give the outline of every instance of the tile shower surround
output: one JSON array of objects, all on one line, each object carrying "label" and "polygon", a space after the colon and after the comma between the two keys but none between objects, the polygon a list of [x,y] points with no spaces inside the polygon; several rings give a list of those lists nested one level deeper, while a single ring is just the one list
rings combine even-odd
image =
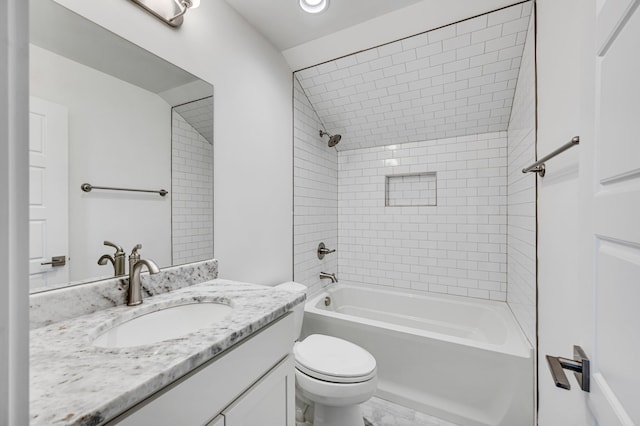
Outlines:
[{"label": "tile shower surround", "polygon": [[330,132],[342,134],[343,138],[337,147],[338,151],[507,130],[532,4],[528,2],[515,5],[351,55],[296,72],[299,80],[320,118]]},{"label": "tile shower surround", "polygon": [[[492,133],[345,151],[338,153],[338,277],[343,280],[504,301],[506,300],[507,184],[507,132]],[[385,178],[388,176],[428,172],[437,172],[437,206],[385,207]]]},{"label": "tile shower surround", "polygon": [[[181,116],[174,107],[172,111],[172,218],[172,264],[184,264],[214,257],[213,256],[213,145]],[[210,112],[210,99],[190,103],[191,108],[183,113],[197,117],[199,113],[207,117]]]},{"label": "tile shower surround", "polygon": [[[366,92],[367,98],[351,105],[341,93],[352,89],[352,83],[361,78],[375,76],[373,71],[390,73],[401,68],[400,63],[411,55],[390,50],[420,51],[426,57],[428,48],[419,44],[433,42],[438,46],[450,48],[461,54],[469,50],[473,44],[484,43],[485,53],[468,62],[489,58],[488,53],[519,46],[520,54],[512,59],[511,68],[495,75],[494,82],[488,82],[493,77],[485,76],[485,83],[490,84],[509,76],[508,89],[510,96],[505,98],[500,110],[505,112],[499,128],[509,132],[500,132],[501,143],[499,195],[490,197],[497,204],[473,205],[478,201],[472,191],[496,191],[492,184],[484,188],[469,181],[456,190],[460,196],[466,192],[470,202],[465,206],[447,207],[454,215],[449,219],[437,214],[432,219],[441,223],[420,223],[420,217],[432,207],[398,208],[399,222],[366,223],[358,220],[373,217],[366,210],[374,205],[366,192],[351,191],[356,203],[360,202],[359,212],[353,214],[353,231],[344,225],[345,199],[339,198],[339,234],[341,238],[338,250],[339,278],[365,282],[374,274],[369,271],[370,266],[377,274],[376,264],[381,261],[385,277],[376,281],[380,284],[419,288],[425,290],[501,300],[507,300],[530,340],[535,334],[535,226],[535,193],[527,199],[535,183],[520,180],[518,167],[534,155],[535,135],[534,119],[535,95],[533,60],[534,42],[532,16],[532,2],[510,7],[430,32],[366,51],[298,72],[294,75],[301,80],[313,105],[306,106],[321,129],[323,122],[331,132],[340,133],[341,129],[353,129],[344,119],[361,112],[360,120],[380,122],[379,111],[370,111],[375,102],[379,108],[390,107],[396,112],[408,98],[420,99],[424,94],[415,81],[400,82],[396,87],[412,86],[409,93],[398,93],[401,103],[381,105],[377,88],[374,93]],[[313,132],[301,138],[297,135],[301,110],[295,107],[296,147],[294,169],[302,168],[317,175],[327,170],[326,157],[320,162],[308,152],[321,151],[324,156],[331,154]],[[346,155],[363,150],[352,151],[358,147],[370,147],[379,144],[405,149],[404,139],[395,135],[390,143],[382,137],[350,138],[347,131],[338,147],[340,161]],[[300,196],[315,199],[311,194],[322,193],[323,200],[333,200],[334,195],[329,182],[319,183],[320,178],[311,179],[300,185],[299,171],[296,171],[294,187],[296,205]],[[371,253],[368,244],[360,245],[354,241],[379,243],[380,228],[387,226],[396,228],[384,235],[409,236],[392,242],[393,247],[373,246],[375,250],[383,250],[387,253]],[[313,226],[313,204],[308,204],[308,211],[297,210],[295,221]],[[410,70],[406,76],[398,74],[393,78],[400,79],[427,73],[434,66],[424,58],[422,69]],[[307,256],[309,268],[313,267],[312,259],[308,252],[298,250],[294,253],[296,265],[296,279],[306,276],[300,272],[300,256]],[[459,92],[458,101],[473,105],[482,99],[463,96],[466,92]],[[415,255],[418,249],[423,253],[437,253],[441,257],[428,260]],[[349,176],[359,180],[364,189],[371,169],[358,176]],[[466,247],[466,253],[445,255],[454,246]],[[426,235],[424,229],[430,229],[438,240],[420,239],[420,234]],[[465,37],[458,37],[468,32],[472,43],[468,46],[453,46],[458,42],[465,44]],[[395,118],[407,125],[418,125],[409,117]],[[465,76],[465,70],[448,73],[448,78]],[[482,73],[491,71],[496,64],[482,64]],[[449,223],[462,220],[465,215],[470,222],[481,220],[486,223]],[[467,110],[456,108],[456,114],[444,119],[450,121]],[[395,265],[404,258],[414,263],[407,265]],[[511,281],[508,293],[506,276],[508,267]],[[332,235],[331,223],[325,223],[324,228]],[[442,235],[453,236],[453,241],[441,240]],[[344,230],[358,235],[348,237],[343,236]],[[319,239],[324,235],[318,225],[316,231]],[[456,241],[463,238],[464,229],[470,241]],[[295,102],[299,102],[300,94],[298,88],[295,93]],[[485,92],[484,102],[494,102]],[[344,241],[352,245],[345,254]],[[474,78],[473,85],[481,83],[481,78]],[[341,164],[339,180],[345,175]],[[506,164],[505,148],[508,152],[508,172]],[[514,216],[507,220],[507,208]],[[361,73],[367,66],[371,67],[369,73]],[[438,174],[438,190],[443,175]],[[487,137],[477,131],[479,140]],[[388,215],[380,215],[381,220],[388,220]],[[384,167],[391,167],[394,161],[389,161]],[[300,240],[295,228],[294,239]],[[512,264],[507,266],[507,253]],[[491,110],[488,103],[481,108]],[[430,278],[430,282],[422,282],[422,278]],[[448,276],[444,271],[452,272],[454,276]],[[366,89],[363,84],[354,88]],[[490,91],[488,86],[479,90]],[[357,175],[356,169],[348,172]],[[347,253],[352,260],[344,259]],[[418,214],[410,213],[417,208]],[[443,134],[454,135],[455,131]],[[409,238],[416,233],[418,238]],[[507,221],[511,235],[507,231]],[[302,158],[304,166],[299,165]]]},{"label": "tile shower surround", "polygon": [[310,295],[320,289],[329,280],[321,280],[319,276],[320,272],[337,273],[337,253],[326,255],[323,260],[319,260],[316,253],[318,244],[323,241],[329,249],[336,248],[338,243],[337,228],[337,210],[338,206],[337,191],[337,150],[327,147],[327,137],[320,139],[318,131],[324,128],[295,77],[294,80],[294,124],[295,128],[294,139],[294,280],[308,286]]},{"label": "tile shower surround", "polygon": [[507,259],[508,303],[531,344],[535,347],[536,341],[536,178],[535,174],[523,174],[521,170],[535,161],[535,146],[536,140],[535,117],[536,101],[534,59],[534,20],[532,15],[530,22],[512,110],[508,132],[508,199]]}]

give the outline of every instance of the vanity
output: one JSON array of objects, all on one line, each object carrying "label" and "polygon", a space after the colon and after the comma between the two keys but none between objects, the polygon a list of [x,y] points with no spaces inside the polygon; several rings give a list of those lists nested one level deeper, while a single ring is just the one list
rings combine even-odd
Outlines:
[{"label": "vanity", "polygon": [[[30,425],[211,425],[215,426],[294,425],[294,368],[291,353],[296,334],[291,311],[305,296],[263,286],[217,279],[217,262],[213,258],[213,85],[119,36],[52,0],[30,0],[30,291]],[[126,306],[130,278],[144,303],[136,306]],[[143,274],[141,288],[133,261],[147,260],[154,275]],[[128,254],[130,272],[127,278],[125,258]]]},{"label": "vanity", "polygon": [[[141,306],[133,307],[120,305],[35,328],[31,332],[31,362],[30,425],[206,425],[215,426],[258,425],[294,425],[294,366],[291,352],[294,339],[294,324],[290,310],[296,305],[304,302],[304,294],[287,292],[264,286],[219,279],[208,281],[146,298]],[[106,332],[130,320],[183,306],[196,304],[219,304],[231,308],[212,322],[180,337],[138,345],[125,341],[101,342],[98,338]]]}]

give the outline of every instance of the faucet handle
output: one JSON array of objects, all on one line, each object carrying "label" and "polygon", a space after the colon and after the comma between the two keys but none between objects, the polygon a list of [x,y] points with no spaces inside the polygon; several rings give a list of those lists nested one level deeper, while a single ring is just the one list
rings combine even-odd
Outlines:
[{"label": "faucet handle", "polygon": [[116,251],[115,255],[124,255],[125,253],[121,246],[118,245],[109,241],[104,240],[104,245],[109,246],[110,246],[116,249]]},{"label": "faucet handle", "polygon": [[142,249],[142,244],[138,243],[133,247],[131,252],[131,256],[139,256],[138,251]]},{"label": "faucet handle", "polygon": [[135,263],[140,260],[140,254],[137,252],[142,248],[142,244],[136,244],[132,249],[130,256],[129,255],[130,273],[131,273],[132,268]]}]

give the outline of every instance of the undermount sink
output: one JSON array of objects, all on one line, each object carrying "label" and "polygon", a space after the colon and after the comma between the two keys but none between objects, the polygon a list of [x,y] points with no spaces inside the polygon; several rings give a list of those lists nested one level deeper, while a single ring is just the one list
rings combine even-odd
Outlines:
[{"label": "undermount sink", "polygon": [[96,346],[110,348],[120,348],[144,345],[176,338],[197,331],[225,318],[234,310],[228,304],[205,302],[172,306],[151,312],[121,323],[110,328],[98,336],[92,343]]}]

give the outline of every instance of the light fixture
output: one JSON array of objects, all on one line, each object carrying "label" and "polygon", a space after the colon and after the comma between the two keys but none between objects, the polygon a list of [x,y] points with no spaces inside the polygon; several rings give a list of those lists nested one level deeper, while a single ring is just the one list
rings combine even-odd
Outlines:
[{"label": "light fixture", "polygon": [[200,0],[130,0],[132,1],[165,23],[173,27],[179,27],[183,22],[183,16],[186,14],[187,10],[195,8],[200,5]]},{"label": "light fixture", "polygon": [[299,0],[300,7],[307,13],[318,13],[324,11],[328,6],[329,0]]}]

